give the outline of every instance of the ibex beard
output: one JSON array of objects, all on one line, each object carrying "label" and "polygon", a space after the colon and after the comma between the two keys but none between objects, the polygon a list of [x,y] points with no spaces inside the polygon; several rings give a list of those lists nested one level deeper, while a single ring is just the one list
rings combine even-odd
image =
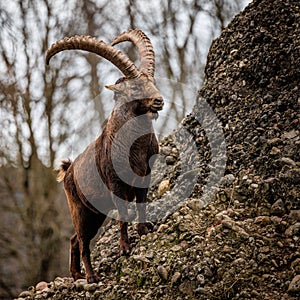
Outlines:
[{"label": "ibex beard", "polygon": [[[155,64],[153,47],[148,37],[141,30],[130,30],[119,35],[111,45],[87,36],[77,36],[58,41],[49,48],[46,58],[48,63],[52,56],[63,50],[78,49],[89,51],[97,54],[107,59],[122,71],[125,76],[112,85],[105,86],[114,92],[114,107],[101,135],[84,150],[73,162],[69,160],[64,160],[59,168],[58,181],[63,181],[75,231],[70,240],[70,270],[72,277],[76,280],[83,277],[80,266],[81,258],[85,268],[87,281],[91,283],[100,281],[91,264],[89,244],[106,218],[110,210],[117,209],[120,234],[119,249],[121,255],[130,254],[130,244],[127,230],[128,224],[128,217],[127,204],[135,199],[138,213],[138,224],[137,229],[140,236],[149,232],[146,222],[146,200],[149,185],[152,159],[159,151],[158,143],[153,130],[152,120],[158,118],[158,111],[163,108],[164,102],[155,84],[154,75]],[[138,69],[130,59],[112,46],[122,41],[130,41],[136,46],[140,56],[140,68]]]}]

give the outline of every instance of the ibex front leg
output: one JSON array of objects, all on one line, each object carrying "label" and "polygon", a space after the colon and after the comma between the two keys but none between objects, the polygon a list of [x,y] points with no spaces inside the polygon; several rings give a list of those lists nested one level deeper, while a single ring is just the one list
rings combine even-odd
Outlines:
[{"label": "ibex front leg", "polygon": [[146,204],[148,188],[136,188],[136,202],[138,213],[138,218],[139,222],[137,227],[138,233],[140,236],[145,235],[149,232],[149,230],[146,224]]},{"label": "ibex front leg", "polygon": [[119,220],[118,220],[120,235],[119,245],[119,249],[120,255],[127,255],[129,254],[131,249],[129,240],[128,235],[128,207],[127,209],[128,203],[127,198],[124,197],[122,198],[115,199],[116,206],[118,210],[118,216]]}]

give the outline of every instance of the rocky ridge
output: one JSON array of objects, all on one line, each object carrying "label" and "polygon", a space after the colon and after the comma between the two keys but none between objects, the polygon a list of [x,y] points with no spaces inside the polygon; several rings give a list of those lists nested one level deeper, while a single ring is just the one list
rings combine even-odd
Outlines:
[{"label": "rocky ridge", "polygon": [[[19,299],[279,299],[297,300],[300,294],[300,250],[299,246],[300,230],[300,124],[300,6],[298,1],[286,0],[255,0],[242,12],[231,23],[213,43],[208,56],[205,85],[199,92],[198,103],[192,114],[186,117],[177,131],[162,142],[161,149],[166,158],[167,167],[160,162],[165,175],[162,183],[151,190],[150,197],[152,201],[164,196],[175,188],[181,168],[180,153],[184,152],[191,156],[195,155],[189,143],[179,143],[183,129],[190,131],[198,147],[199,161],[196,167],[200,169],[197,182],[190,197],[174,212],[153,223],[153,231],[140,239],[137,234],[134,225],[129,226],[133,252],[127,257],[118,257],[118,230],[114,221],[110,222],[98,240],[92,254],[93,265],[100,277],[99,284],[89,284],[84,280],[73,281],[69,278],[57,278],[50,283],[42,282],[20,294]],[[205,129],[198,121],[203,101],[209,103],[222,125],[226,142],[226,170],[220,187],[207,204],[203,202],[202,192],[210,172],[214,172],[210,165],[212,153]],[[188,183],[183,180],[183,186]]]}]

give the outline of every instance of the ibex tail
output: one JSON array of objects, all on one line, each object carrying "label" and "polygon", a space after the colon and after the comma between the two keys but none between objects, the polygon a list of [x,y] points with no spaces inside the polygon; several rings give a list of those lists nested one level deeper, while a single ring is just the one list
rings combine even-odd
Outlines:
[{"label": "ibex tail", "polygon": [[58,182],[62,182],[64,180],[66,172],[72,163],[73,162],[69,159],[67,160],[62,160],[61,164],[56,170],[57,172],[58,170],[57,179]]}]

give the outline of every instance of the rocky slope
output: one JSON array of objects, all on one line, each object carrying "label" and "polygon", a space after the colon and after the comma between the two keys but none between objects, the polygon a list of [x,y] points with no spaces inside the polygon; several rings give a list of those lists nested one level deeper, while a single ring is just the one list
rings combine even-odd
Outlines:
[{"label": "rocky slope", "polygon": [[[177,131],[162,142],[162,153],[167,156],[167,168],[162,161],[160,166],[164,171],[164,185],[151,189],[150,198],[154,201],[171,193],[175,189],[176,195],[180,194],[180,187],[176,186],[182,168],[180,153],[186,152],[192,158],[195,154],[189,143],[180,143],[183,132],[189,130],[198,148],[199,158],[197,162],[198,178],[192,194],[178,209],[153,224],[153,232],[141,238],[137,236],[134,225],[129,227],[133,248],[130,257],[118,257],[118,233],[116,224],[112,221],[98,240],[92,255],[94,266],[101,278],[100,284],[87,284],[85,280],[73,281],[69,278],[57,278],[51,283],[42,282],[21,293],[19,298],[26,299],[299,299],[300,291],[300,250],[299,246],[300,230],[300,90],[300,1],[284,0],[255,0],[239,15],[232,22],[212,44],[206,68],[206,83],[199,93],[197,105],[191,115],[186,117]],[[210,104],[222,125],[226,142],[226,169],[220,188],[210,201],[204,202],[202,192],[211,172],[216,172],[223,159],[211,166],[212,151],[210,145],[214,142],[206,137],[207,130],[199,120],[203,118],[203,102]],[[183,190],[188,180],[182,180]],[[150,213],[156,210],[150,205]],[[220,142],[220,148],[224,147],[224,143]]]}]

